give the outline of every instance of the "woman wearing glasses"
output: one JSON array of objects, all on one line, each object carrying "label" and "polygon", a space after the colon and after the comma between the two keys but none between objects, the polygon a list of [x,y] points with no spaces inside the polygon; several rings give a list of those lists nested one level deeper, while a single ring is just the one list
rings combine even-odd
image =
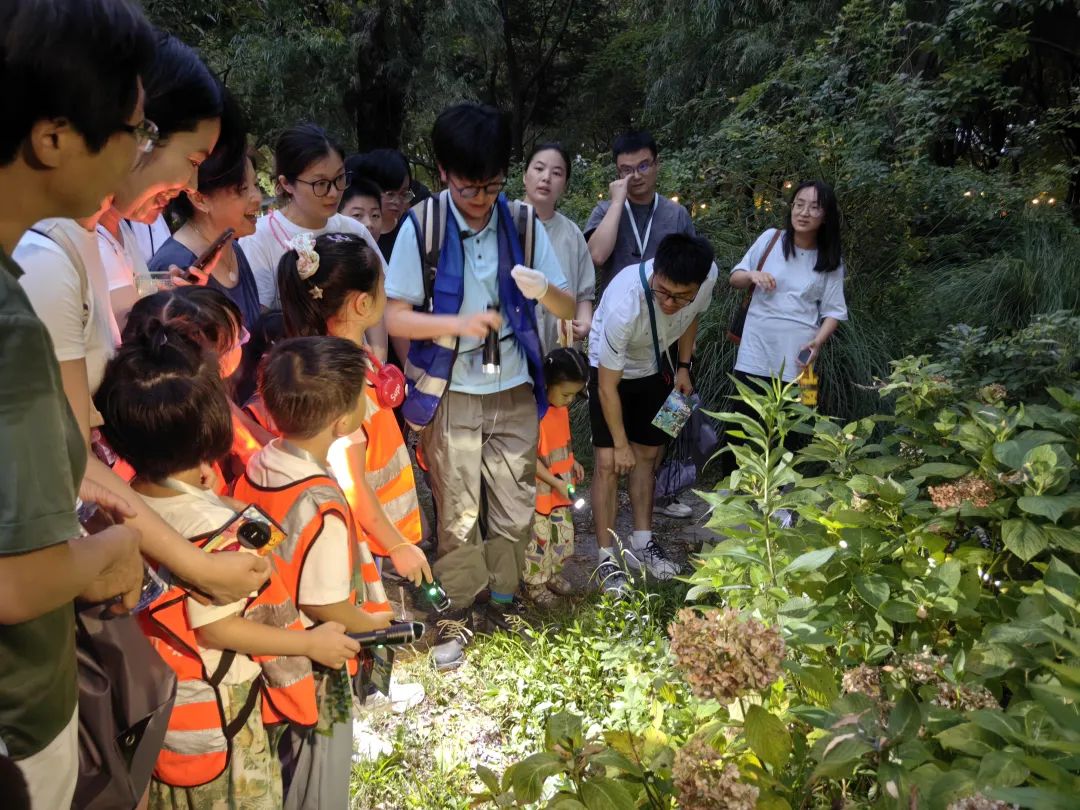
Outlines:
[{"label": "woman wearing glasses", "polygon": [[[277,284],[277,270],[281,257],[291,249],[290,243],[298,235],[309,232],[313,237],[329,232],[358,234],[378,253],[378,245],[361,223],[338,212],[341,197],[351,178],[345,167],[343,150],[322,127],[309,123],[294,125],[280,136],[275,147],[275,171],[280,207],[259,219],[254,234],[241,239],[239,244],[250,264],[256,280],[261,306],[280,308]],[[374,335],[369,335],[375,348],[385,347],[385,336],[380,340]]]},{"label": "woman wearing glasses", "polygon": [[824,344],[848,315],[843,288],[844,272],[840,239],[840,215],[834,190],[823,181],[804,181],[795,189],[785,230],[769,229],[762,234],[732,271],[730,277],[730,286],[742,290],[753,289],[735,367],[736,376],[768,378],[779,375],[785,383],[795,380],[805,366],[814,364]]}]

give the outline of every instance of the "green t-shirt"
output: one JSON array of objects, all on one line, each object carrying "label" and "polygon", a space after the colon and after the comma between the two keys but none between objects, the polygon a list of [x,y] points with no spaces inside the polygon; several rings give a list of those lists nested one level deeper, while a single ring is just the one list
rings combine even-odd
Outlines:
[{"label": "green t-shirt", "polygon": [[[65,396],[52,341],[17,281],[23,271],[0,249],[0,556],[32,553],[79,536],[74,504],[86,465],[86,453],[80,430]],[[0,736],[14,759],[26,758],[43,749],[67,724],[76,706],[77,692],[73,606],[69,604],[17,625],[0,625]]]}]

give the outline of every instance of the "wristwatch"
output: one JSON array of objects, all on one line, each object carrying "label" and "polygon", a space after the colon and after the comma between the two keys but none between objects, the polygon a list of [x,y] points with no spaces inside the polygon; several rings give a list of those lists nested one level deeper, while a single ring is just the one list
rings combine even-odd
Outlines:
[{"label": "wristwatch", "polygon": [[677,363],[677,369],[682,369],[684,368],[688,370],[692,370],[692,361],[688,362],[679,360]]}]

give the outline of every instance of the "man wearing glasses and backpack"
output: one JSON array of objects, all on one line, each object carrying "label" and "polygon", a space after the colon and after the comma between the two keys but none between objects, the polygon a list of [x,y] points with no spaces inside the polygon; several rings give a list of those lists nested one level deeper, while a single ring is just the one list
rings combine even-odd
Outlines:
[{"label": "man wearing glasses and backpack", "polygon": [[[660,241],[655,258],[624,269],[609,284],[595,313],[589,338],[589,402],[594,460],[592,503],[599,553],[596,578],[605,592],[620,593],[627,589],[627,581],[613,539],[618,477],[628,473],[634,529],[630,547],[622,556],[627,564],[663,581],[674,577],[679,570],[652,538],[651,525],[656,463],[671,437],[651,423],[673,388],[688,396],[693,390],[689,370],[700,317],[710,304],[718,274],[710,244],[701,237],[673,233]],[[676,361],[671,363],[670,349],[677,346]]]},{"label": "man wearing glasses and backpack", "polygon": [[[483,616],[489,625],[512,630],[521,605],[515,596],[531,532],[539,419],[547,409],[542,359],[535,312],[537,302],[561,319],[572,319],[576,305],[552,246],[530,206],[508,202],[502,192],[510,159],[510,130],[504,114],[490,107],[465,102],[442,111],[431,131],[435,156],[446,190],[415,207],[402,224],[389,263],[385,322],[390,336],[409,338],[405,418],[420,434],[419,454],[429,469],[438,522],[438,558],[432,568],[454,606],[438,623],[439,635],[431,654],[440,670],[459,664],[471,607],[481,591],[491,591]],[[480,537],[481,498],[486,499],[486,537]]]}]

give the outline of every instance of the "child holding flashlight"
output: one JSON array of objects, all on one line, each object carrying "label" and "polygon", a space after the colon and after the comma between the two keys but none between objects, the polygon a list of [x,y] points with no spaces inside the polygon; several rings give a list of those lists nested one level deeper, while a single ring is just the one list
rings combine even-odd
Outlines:
[{"label": "child holding flashlight", "polygon": [[548,353],[543,364],[549,407],[539,426],[536,478],[536,501],[532,535],[526,551],[523,578],[528,596],[536,605],[552,606],[560,597],[571,594],[574,589],[561,573],[565,561],[574,551],[574,527],[572,510],[584,506],[584,500],[577,497],[573,487],[583,479],[583,469],[573,456],[568,407],[587,385],[589,368],[586,358],[577,349],[560,348]]}]

